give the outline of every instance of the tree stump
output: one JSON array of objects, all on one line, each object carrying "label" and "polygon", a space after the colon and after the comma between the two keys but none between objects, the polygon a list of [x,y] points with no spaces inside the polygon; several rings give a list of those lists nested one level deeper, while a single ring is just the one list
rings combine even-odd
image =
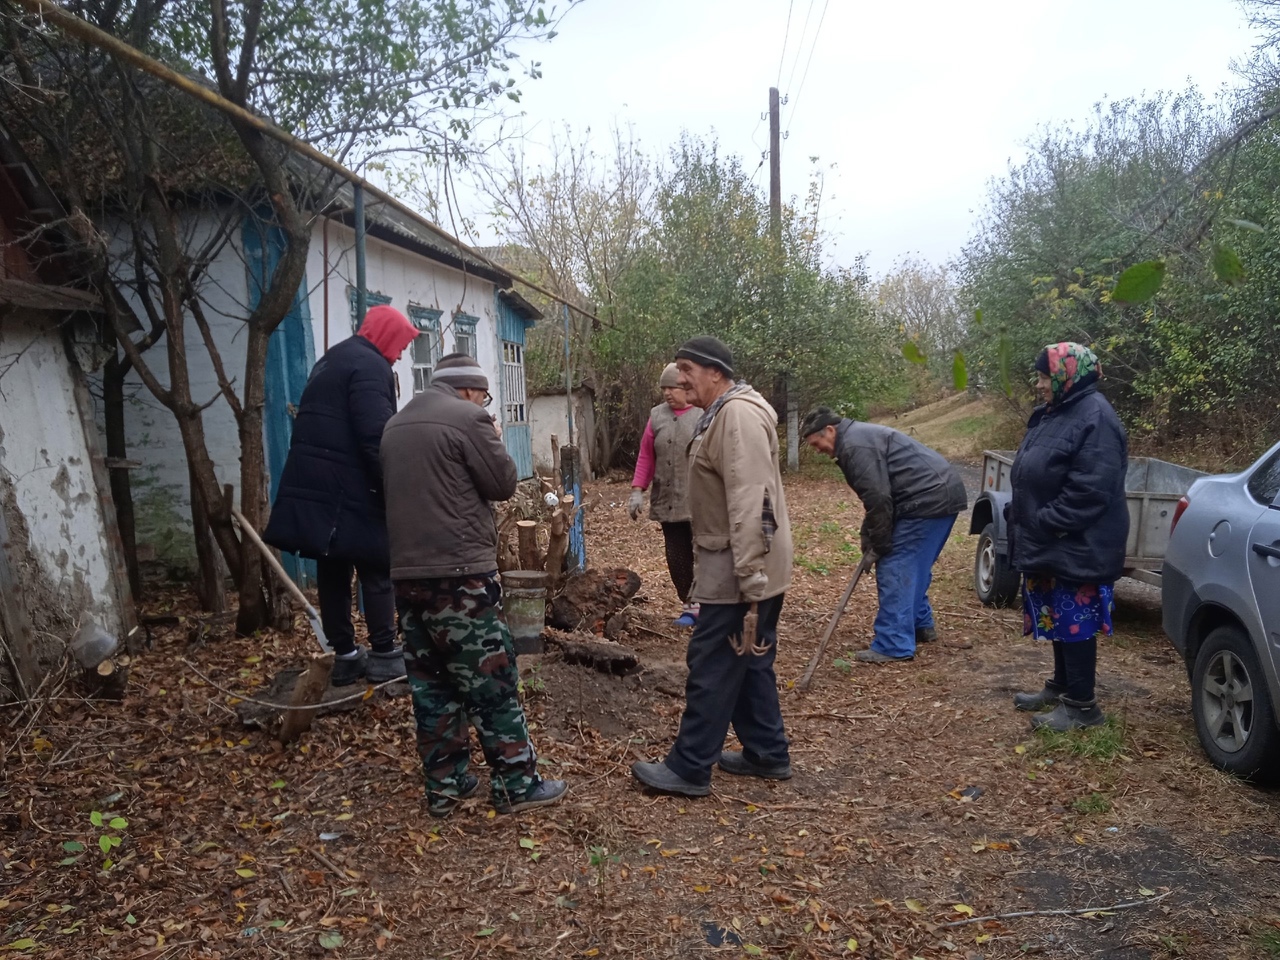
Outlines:
[{"label": "tree stump", "polygon": [[[331,652],[314,657],[295,686],[289,705],[290,709],[285,711],[278,735],[279,742],[287,744],[309,729],[321,699],[328,687],[334,663],[335,655]],[[294,709],[310,705],[311,709]]]},{"label": "tree stump", "polygon": [[589,570],[566,579],[561,590],[552,600],[547,623],[558,629],[572,631],[584,629],[593,633],[603,632],[605,623],[616,613],[626,607],[641,585],[639,574],[624,568],[601,570]]}]

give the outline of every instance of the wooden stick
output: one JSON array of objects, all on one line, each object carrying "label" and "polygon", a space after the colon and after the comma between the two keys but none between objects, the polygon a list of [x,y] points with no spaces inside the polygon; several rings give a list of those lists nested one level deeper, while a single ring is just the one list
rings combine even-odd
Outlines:
[{"label": "wooden stick", "polygon": [[1109,906],[1078,908],[1080,909],[1054,909],[1023,911],[967,918],[963,920],[941,924],[945,928],[952,928],[982,922],[1037,916],[1075,916],[1129,909],[1157,903],[1170,895],[1172,890],[1160,895],[1141,900],[1118,903]]},{"label": "wooden stick", "polygon": [[854,590],[863,574],[875,560],[874,554],[867,552],[862,558],[854,572],[845,591],[830,620],[815,652],[803,676],[797,685],[797,690],[802,693],[809,689],[817,666]]},{"label": "wooden stick", "polygon": [[[313,658],[304,674],[299,678],[293,691],[288,710],[284,715],[278,737],[282,744],[287,744],[309,729],[320,700],[328,686],[336,657],[332,652]],[[314,709],[297,709],[314,704]]]},{"label": "wooden stick", "polygon": [[523,570],[540,570],[537,541],[537,522],[530,520],[521,520],[516,523],[518,542],[519,568]]}]

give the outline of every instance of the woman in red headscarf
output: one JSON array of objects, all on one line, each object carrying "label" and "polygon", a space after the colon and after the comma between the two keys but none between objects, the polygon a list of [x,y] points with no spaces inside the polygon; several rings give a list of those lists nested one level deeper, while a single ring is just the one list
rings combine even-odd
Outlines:
[{"label": "woman in red headscarf", "polygon": [[[316,560],[320,612],[324,631],[336,654],[331,683],[346,686],[366,677],[373,683],[404,675],[403,653],[396,641],[396,626],[379,450],[384,426],[397,409],[392,365],[420,332],[403,314],[388,305],[370,308],[357,335],[335,345],[315,364],[299,402],[290,448],[264,538],[277,548]],[[371,651],[356,645],[351,615],[353,571],[359,574]]]}]

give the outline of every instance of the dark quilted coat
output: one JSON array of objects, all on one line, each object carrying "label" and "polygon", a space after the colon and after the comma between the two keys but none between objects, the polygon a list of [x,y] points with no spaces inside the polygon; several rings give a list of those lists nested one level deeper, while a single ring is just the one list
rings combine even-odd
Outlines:
[{"label": "dark quilted coat", "polygon": [[1053,407],[1040,407],[1034,412],[1012,468],[1011,543],[1014,568],[1023,573],[1053,576],[1072,583],[1110,583],[1122,575],[1130,519],[1125,498],[1125,478],[1128,464],[1126,434],[1114,410],[1093,383]]},{"label": "dark quilted coat", "polygon": [[326,558],[389,566],[389,549],[379,451],[384,427],[395,411],[395,388],[392,367],[373,343],[361,336],[352,337],[332,347],[314,366],[300,400],[289,451],[264,539],[277,548],[312,558]]}]

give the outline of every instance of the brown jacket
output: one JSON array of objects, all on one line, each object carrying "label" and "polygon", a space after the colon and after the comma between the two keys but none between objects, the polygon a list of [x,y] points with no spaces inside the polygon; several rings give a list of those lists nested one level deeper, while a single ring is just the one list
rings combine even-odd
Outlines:
[{"label": "brown jacket", "polygon": [[380,445],[390,542],[391,575],[393,580],[432,579],[490,572],[497,570],[497,536],[491,501],[506,501],[516,492],[517,470],[484,409],[462,398],[452,386],[436,383],[416,396],[388,422]]},{"label": "brown jacket", "polygon": [[[695,549],[695,580],[690,598],[697,603],[739,603],[780,595],[790,586],[793,552],[791,532],[779,465],[775,412],[759,393],[752,390],[727,400],[706,432],[694,442],[690,457],[689,502]],[[766,548],[762,518],[766,495],[771,503],[777,527],[770,546]],[[743,595],[744,582],[758,573],[764,573],[768,584],[751,596]]]},{"label": "brown jacket", "polygon": [[654,436],[655,467],[650,496],[650,519],[660,522],[684,522],[690,519],[687,497],[687,485],[689,461],[688,447],[702,410],[693,406],[677,416],[668,404],[664,402],[652,408],[649,420]]}]

